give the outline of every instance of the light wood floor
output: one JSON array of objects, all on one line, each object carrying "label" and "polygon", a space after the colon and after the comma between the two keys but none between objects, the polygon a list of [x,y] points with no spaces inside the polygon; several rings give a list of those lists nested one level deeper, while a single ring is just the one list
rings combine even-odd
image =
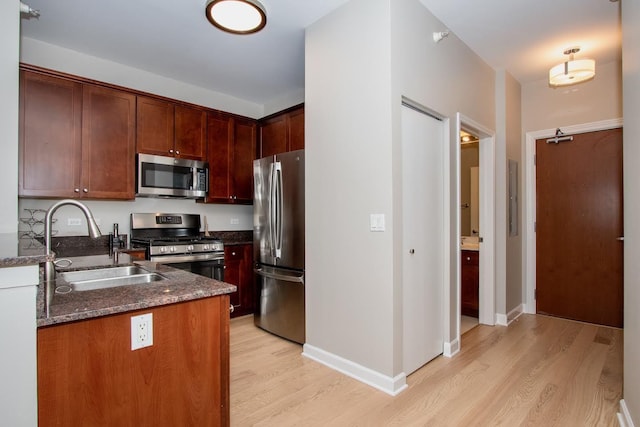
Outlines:
[{"label": "light wood floor", "polygon": [[480,325],[462,336],[462,351],[453,358],[438,357],[408,377],[408,389],[393,397],[301,356],[302,347],[276,337],[254,327],[250,316],[231,320],[231,426],[499,426],[617,426],[616,415],[622,391],[622,330],[614,329],[536,315],[523,315],[508,327],[491,327]]}]

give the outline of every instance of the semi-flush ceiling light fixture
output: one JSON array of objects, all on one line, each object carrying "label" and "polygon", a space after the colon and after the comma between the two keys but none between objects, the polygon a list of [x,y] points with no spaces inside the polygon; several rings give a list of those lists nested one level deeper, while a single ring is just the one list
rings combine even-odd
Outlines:
[{"label": "semi-flush ceiling light fixture", "polygon": [[569,56],[569,60],[563,63],[557,65],[550,69],[549,74],[549,84],[554,87],[559,86],[563,86],[575,84],[592,79],[595,75],[595,61],[591,59],[574,60],[574,54],[580,51],[580,47],[573,47],[565,50],[564,54]]},{"label": "semi-flush ceiling light fixture", "polygon": [[208,0],[205,13],[208,20],[216,27],[224,31],[235,34],[250,34],[260,31],[266,24],[266,11],[262,4],[256,0]]}]

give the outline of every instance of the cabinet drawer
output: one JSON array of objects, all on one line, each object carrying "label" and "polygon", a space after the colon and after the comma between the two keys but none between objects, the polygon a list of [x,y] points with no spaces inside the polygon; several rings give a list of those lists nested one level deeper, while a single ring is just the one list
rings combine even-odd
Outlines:
[{"label": "cabinet drawer", "polygon": [[461,264],[464,265],[473,265],[477,266],[479,263],[479,252],[477,251],[467,251],[463,250],[461,253]]}]

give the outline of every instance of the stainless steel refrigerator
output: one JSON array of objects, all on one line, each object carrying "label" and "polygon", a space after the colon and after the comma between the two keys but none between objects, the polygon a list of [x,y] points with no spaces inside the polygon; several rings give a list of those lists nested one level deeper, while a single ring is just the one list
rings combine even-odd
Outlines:
[{"label": "stainless steel refrigerator", "polygon": [[272,333],[287,339],[301,344],[305,342],[305,301],[304,278],[305,259],[304,184],[304,150],[298,150],[254,160],[254,251],[255,269],[258,286],[258,302],[254,317],[255,325]]}]

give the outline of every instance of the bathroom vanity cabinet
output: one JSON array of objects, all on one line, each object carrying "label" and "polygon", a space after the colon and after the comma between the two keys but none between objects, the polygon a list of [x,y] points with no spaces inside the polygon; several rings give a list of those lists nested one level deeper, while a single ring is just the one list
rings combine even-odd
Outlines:
[{"label": "bathroom vanity cabinet", "polygon": [[478,317],[479,297],[479,251],[463,250],[461,252],[461,314],[472,317]]}]

